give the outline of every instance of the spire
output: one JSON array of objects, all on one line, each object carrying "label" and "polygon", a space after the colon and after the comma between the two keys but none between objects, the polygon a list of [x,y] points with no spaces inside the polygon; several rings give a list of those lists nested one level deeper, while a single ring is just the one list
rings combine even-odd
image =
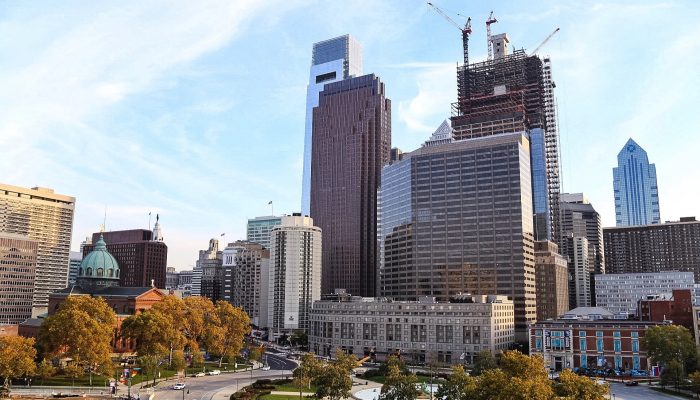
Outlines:
[{"label": "spire", "polygon": [[156,218],[156,222],[153,229],[153,241],[163,241],[162,233],[161,228],[159,222],[159,214],[157,214]]}]

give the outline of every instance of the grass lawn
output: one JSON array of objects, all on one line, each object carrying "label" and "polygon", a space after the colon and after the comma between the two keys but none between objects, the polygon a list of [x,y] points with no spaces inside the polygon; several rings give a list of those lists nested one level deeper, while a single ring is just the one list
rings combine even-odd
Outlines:
[{"label": "grass lawn", "polygon": [[264,400],[298,400],[300,396],[296,395],[292,396],[288,395],[283,395],[269,394],[259,398],[259,399]]},{"label": "grass lawn", "polygon": [[[275,385],[275,387],[274,391],[293,392],[299,392],[299,388],[291,382],[288,383]],[[310,390],[308,387],[302,388],[302,392],[311,393],[315,393],[316,389],[316,387],[312,385]]]},{"label": "grass lawn", "polygon": [[[359,378],[364,379],[378,383],[383,384],[385,383],[386,376],[376,376],[369,378],[363,378],[360,376],[358,376]],[[416,375],[417,379],[417,383],[429,383],[430,381],[430,376],[420,375]],[[435,383],[439,382],[440,378],[435,377],[433,381]]]}]

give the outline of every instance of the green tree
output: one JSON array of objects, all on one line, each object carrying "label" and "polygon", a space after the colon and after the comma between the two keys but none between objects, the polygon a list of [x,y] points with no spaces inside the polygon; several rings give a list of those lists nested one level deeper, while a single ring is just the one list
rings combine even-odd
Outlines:
[{"label": "green tree", "polygon": [[412,400],[416,399],[418,395],[418,390],[416,389],[417,377],[413,374],[402,372],[397,358],[391,355],[387,363],[389,372],[381,389],[379,400]]},{"label": "green tree", "polygon": [[[184,353],[182,350],[175,350],[172,357],[171,364],[171,368],[172,368],[176,371],[184,370],[186,366],[186,363]],[[194,356],[193,358],[192,364],[194,367]],[[201,353],[200,356],[201,358]]]},{"label": "green tree", "polygon": [[663,369],[661,376],[661,383],[664,387],[671,384],[674,386],[677,391],[679,388],[679,384],[684,375],[683,366],[678,360],[672,358],[666,365]]},{"label": "green tree", "polygon": [[463,400],[470,400],[476,397],[477,390],[477,380],[467,374],[462,365],[456,365],[452,367],[452,373],[447,380],[447,381],[440,385],[437,391],[436,396],[437,399]]},{"label": "green tree", "polygon": [[291,345],[304,347],[308,346],[308,336],[306,332],[302,330],[297,330],[295,331],[294,331],[289,339]]},{"label": "green tree", "polygon": [[689,378],[691,382],[691,386],[693,391],[696,395],[700,395],[700,371],[696,371],[688,375],[688,379]]},{"label": "green tree", "polygon": [[156,376],[159,363],[159,357],[154,355],[146,355],[140,356],[137,360],[138,364],[141,369],[141,373],[147,378],[151,376],[153,380],[153,384],[155,385]]},{"label": "green tree", "polygon": [[62,371],[64,375],[72,379],[72,386],[75,386],[75,379],[83,376],[85,372],[83,367],[77,363],[72,362],[68,364],[64,367]]},{"label": "green tree", "polygon": [[36,372],[41,379],[41,384],[43,385],[45,379],[49,378],[56,374],[56,369],[50,361],[45,358],[38,364]]},{"label": "green tree", "polygon": [[68,296],[55,314],[47,318],[40,327],[39,338],[40,346],[48,356],[60,358],[71,358],[74,363],[90,371],[90,385],[92,385],[92,373],[96,372],[107,376],[111,375],[113,368],[110,354],[112,349],[111,342],[115,329],[116,315],[104,299],[81,295]]},{"label": "green tree", "polygon": [[334,354],[334,358],[331,364],[337,365],[349,374],[352,370],[356,368],[358,360],[354,354],[348,354],[341,350],[342,349],[337,349]]},{"label": "green tree", "polygon": [[697,356],[696,358],[697,350],[692,336],[686,328],[678,325],[659,325],[661,326],[650,327],[645,331],[644,342],[648,357],[662,366],[667,367],[672,360],[676,360],[680,365],[692,368],[696,364]]},{"label": "green tree", "polygon": [[316,394],[318,398],[322,398],[327,397],[331,400],[339,400],[350,397],[350,391],[352,387],[352,380],[347,369],[344,366],[337,363],[328,363],[322,370],[315,382],[317,386]]},{"label": "green tree", "polygon": [[250,332],[250,318],[241,307],[235,307],[228,302],[224,301],[218,301],[215,308],[215,318],[208,318],[210,325],[206,331],[206,348],[212,353],[220,356],[219,363],[220,368],[224,357],[234,357],[238,355],[243,347],[245,335]]},{"label": "green tree", "polygon": [[560,373],[559,380],[561,381],[555,385],[555,392],[560,398],[574,400],[601,400],[605,399],[609,391],[609,387],[607,383],[602,385],[584,376],[580,376],[574,373],[571,370],[567,369]]},{"label": "green tree", "polygon": [[474,397],[475,400],[496,400],[507,399],[503,394],[504,389],[509,385],[509,377],[500,369],[495,369],[487,369],[477,378],[476,393]]},{"label": "green tree", "polygon": [[481,350],[476,356],[474,360],[474,364],[471,373],[474,377],[475,376],[481,375],[484,371],[497,368],[498,366],[495,358],[490,350]]},{"label": "green tree", "polygon": [[17,336],[0,336],[0,377],[4,377],[3,387],[0,391],[0,397],[4,397],[9,394],[9,384],[12,379],[26,376],[30,376],[34,374],[36,367],[34,363],[34,359],[36,355],[36,350],[34,347],[34,339]]},{"label": "green tree", "polygon": [[295,383],[300,389],[305,388],[310,388],[314,381],[321,373],[325,364],[320,361],[315,355],[314,353],[307,353],[302,356],[300,365],[293,372],[294,379]]},{"label": "green tree", "polygon": [[147,310],[147,311],[128,317],[122,322],[121,329],[121,336],[126,339],[134,341],[136,350],[139,356],[143,357],[147,356],[161,358],[176,349],[182,349],[185,342],[184,337],[170,316],[166,315],[159,311]]}]

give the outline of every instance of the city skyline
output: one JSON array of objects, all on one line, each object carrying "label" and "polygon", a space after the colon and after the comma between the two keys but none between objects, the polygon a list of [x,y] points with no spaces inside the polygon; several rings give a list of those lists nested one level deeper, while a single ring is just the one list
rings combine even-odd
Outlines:
[{"label": "city skyline", "polygon": [[[299,211],[304,141],[305,97],[312,43],[351,33],[364,48],[364,72],[380,75],[393,104],[392,144],[408,151],[422,143],[450,113],[450,103],[456,101],[455,63],[461,59],[460,33],[422,3],[374,2],[338,12],[336,7],[302,2],[272,2],[188,4],[166,10],[164,2],[133,6],[129,10],[73,3],[59,9],[12,4],[0,5],[0,37],[14,39],[0,42],[0,57],[13,60],[0,66],[0,104],[9,116],[0,123],[0,146],[9,150],[0,161],[0,182],[23,187],[44,186],[77,198],[72,250],[103,221],[106,207],[106,230],[147,228],[149,212],[162,214],[163,235],[169,249],[170,266],[182,269],[194,264],[202,244],[226,231],[226,242],[245,238],[246,219],[269,214],[268,202],[272,199],[279,214]],[[601,214],[603,226],[615,226],[611,168],[615,166],[617,152],[630,136],[651,154],[658,170],[662,222],[699,214],[693,206],[700,189],[686,183],[694,165],[691,152],[700,142],[684,117],[698,100],[696,68],[700,63],[700,29],[692,23],[700,14],[700,7],[690,2],[583,4],[551,2],[524,5],[513,2],[491,4],[500,22],[492,26],[494,33],[508,32],[514,48],[534,49],[556,26],[562,29],[538,54],[551,56],[558,107],[562,154],[562,192],[584,192]],[[453,10],[472,17],[474,30],[470,46],[473,61],[486,59],[485,20],[489,11],[454,1],[441,1],[435,3],[460,22]],[[291,31],[285,28],[312,19],[316,23],[301,31]],[[647,31],[651,24],[660,28],[651,37]]]}]

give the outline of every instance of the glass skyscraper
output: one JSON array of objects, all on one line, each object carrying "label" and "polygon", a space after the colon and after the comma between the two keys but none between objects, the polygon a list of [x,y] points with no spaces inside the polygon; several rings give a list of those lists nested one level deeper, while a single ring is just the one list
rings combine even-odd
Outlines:
[{"label": "glass skyscraper", "polygon": [[631,137],[617,156],[618,166],[613,168],[615,209],[616,215],[616,226],[630,226],[656,224],[660,222],[660,215],[657,180],[655,165],[649,163],[647,154]]},{"label": "glass skyscraper", "polygon": [[313,113],[313,109],[319,105],[319,94],[323,89],[325,84],[342,80],[357,76],[361,76],[363,68],[362,61],[362,47],[350,34],[337,37],[313,44],[312,62],[307,90],[304,154],[303,174],[301,207],[302,215],[310,215],[310,197]]},{"label": "glass skyscraper", "polygon": [[247,220],[247,241],[260,244],[269,249],[270,245],[270,234],[273,228],[281,224],[282,217],[278,216],[262,216]]}]

